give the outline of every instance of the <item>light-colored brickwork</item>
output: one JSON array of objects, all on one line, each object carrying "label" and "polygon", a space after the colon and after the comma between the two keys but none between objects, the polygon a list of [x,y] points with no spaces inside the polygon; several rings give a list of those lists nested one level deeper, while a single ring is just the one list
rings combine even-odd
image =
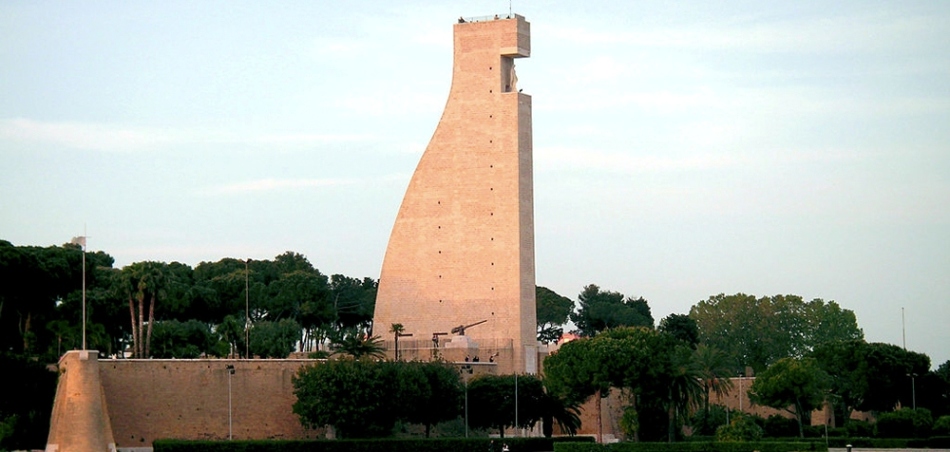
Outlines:
[{"label": "light-colored brickwork", "polygon": [[[453,327],[485,321],[464,331],[478,347],[466,349],[465,354],[483,354],[482,344],[510,344],[511,350],[499,356],[499,372],[537,371],[531,106],[531,97],[518,91],[513,59],[530,56],[530,25],[521,16],[458,23],[454,29],[454,61],[452,85],[442,118],[412,177],[394,225],[381,272],[374,319],[375,333],[390,340],[387,333],[391,325],[398,322],[416,339],[431,338],[434,333],[450,333]],[[442,336],[442,343],[448,345],[451,335]]]},{"label": "light-colored brickwork", "polygon": [[59,374],[46,449],[49,452],[62,452],[115,451],[116,447],[104,392],[100,383],[97,351],[69,351],[58,362]]},{"label": "light-colored brickwork", "polygon": [[[119,447],[149,447],[155,439],[167,438],[223,440],[229,438],[229,393],[230,397],[230,433],[234,439],[300,439],[321,437],[322,431],[305,430],[291,408],[296,401],[291,380],[301,367],[314,364],[313,360],[131,360],[99,360],[102,387],[110,412],[115,440]],[[233,366],[234,373],[230,374],[229,366]]]}]

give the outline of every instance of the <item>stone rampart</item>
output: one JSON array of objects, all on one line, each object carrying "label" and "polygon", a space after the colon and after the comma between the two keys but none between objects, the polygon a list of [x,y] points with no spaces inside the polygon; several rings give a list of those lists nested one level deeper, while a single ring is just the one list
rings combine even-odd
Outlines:
[{"label": "stone rampart", "polygon": [[[321,437],[322,431],[305,430],[292,410],[295,400],[292,378],[301,367],[314,364],[316,360],[138,360],[99,360],[100,377],[116,444],[121,448],[149,447],[155,439],[171,438],[188,439],[245,439],[302,439]],[[228,366],[233,366],[233,375]]]}]

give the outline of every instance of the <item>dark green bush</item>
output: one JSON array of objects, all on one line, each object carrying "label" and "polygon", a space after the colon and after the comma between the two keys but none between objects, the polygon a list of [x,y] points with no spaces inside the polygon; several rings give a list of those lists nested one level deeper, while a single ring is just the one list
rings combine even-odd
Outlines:
[{"label": "dark green bush", "polygon": [[935,436],[928,439],[927,443],[927,447],[933,449],[950,449],[950,436]]},{"label": "dark green bush", "polygon": [[493,443],[495,452],[500,452],[503,444],[508,444],[511,452],[541,452],[554,450],[556,443],[565,441],[593,443],[593,438],[446,438],[421,439],[389,439],[342,440],[311,440],[289,441],[266,440],[244,441],[205,441],[159,440],[153,443],[154,452],[314,452],[480,452],[490,451]]},{"label": "dark green bush", "polygon": [[765,420],[763,428],[764,430],[764,436],[774,438],[795,437],[799,436],[798,422],[794,419],[784,417],[777,415],[772,415]]},{"label": "dark green bush", "polygon": [[863,420],[849,420],[845,426],[847,432],[847,436],[852,437],[871,437],[874,433],[874,428],[872,424]]},{"label": "dark green bush", "polygon": [[561,443],[555,444],[554,452],[751,452],[755,451],[762,452],[781,452],[804,451],[827,452],[827,447],[821,442],[718,442],[658,443],[643,443],[624,442],[604,445],[594,444]]},{"label": "dark green bush", "polygon": [[887,413],[881,414],[878,418],[876,425],[877,436],[881,438],[924,438],[929,437],[933,421],[930,411],[926,409],[922,408],[915,410],[907,408],[903,408],[899,410]]},{"label": "dark green bush", "polygon": [[932,434],[936,436],[950,436],[950,415],[945,415],[939,417],[934,423],[932,427]]}]

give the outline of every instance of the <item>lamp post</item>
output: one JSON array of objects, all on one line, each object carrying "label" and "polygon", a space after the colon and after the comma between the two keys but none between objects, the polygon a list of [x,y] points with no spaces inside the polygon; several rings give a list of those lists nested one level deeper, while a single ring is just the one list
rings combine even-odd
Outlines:
[{"label": "lamp post", "polygon": [[229,441],[232,440],[232,393],[231,378],[235,371],[234,366],[229,364],[225,367],[228,371],[228,415]]},{"label": "lamp post", "polygon": [[912,386],[912,407],[915,411],[916,409],[916,400],[915,381],[915,377],[919,375],[915,373],[910,373],[907,375],[911,378]]}]

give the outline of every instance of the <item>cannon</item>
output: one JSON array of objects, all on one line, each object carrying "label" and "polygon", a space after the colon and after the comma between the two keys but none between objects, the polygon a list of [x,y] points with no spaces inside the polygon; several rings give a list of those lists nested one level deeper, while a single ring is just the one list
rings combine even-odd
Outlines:
[{"label": "cannon", "polygon": [[451,333],[460,335],[464,336],[466,329],[475,326],[479,325],[488,321],[489,320],[483,320],[467,325],[460,325],[451,329]]}]

